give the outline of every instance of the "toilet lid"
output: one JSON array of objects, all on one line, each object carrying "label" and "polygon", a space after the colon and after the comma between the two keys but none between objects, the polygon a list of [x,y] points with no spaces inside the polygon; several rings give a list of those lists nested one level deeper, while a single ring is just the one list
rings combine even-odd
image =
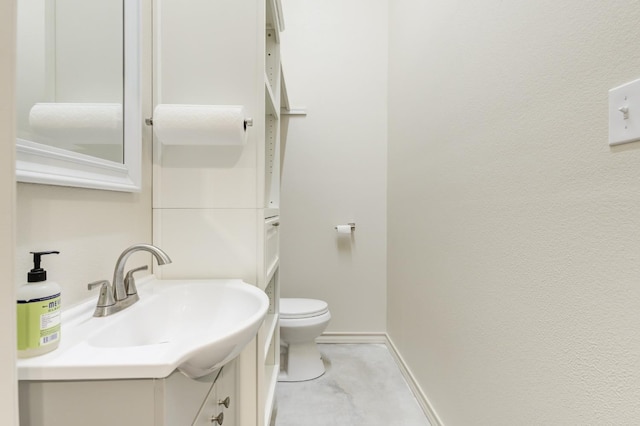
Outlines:
[{"label": "toilet lid", "polygon": [[313,317],[321,315],[328,311],[328,304],[322,300],[298,298],[280,298],[280,316],[284,319],[296,319]]}]

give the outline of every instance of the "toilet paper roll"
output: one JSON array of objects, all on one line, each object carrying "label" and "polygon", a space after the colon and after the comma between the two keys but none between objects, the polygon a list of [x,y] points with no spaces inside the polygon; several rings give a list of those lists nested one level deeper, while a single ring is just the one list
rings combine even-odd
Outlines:
[{"label": "toilet paper roll", "polygon": [[245,145],[247,136],[243,106],[207,105],[161,104],[154,109],[153,122],[154,134],[163,145]]},{"label": "toilet paper roll", "polygon": [[352,231],[351,226],[352,225],[337,225],[336,228],[338,234],[351,234]]}]

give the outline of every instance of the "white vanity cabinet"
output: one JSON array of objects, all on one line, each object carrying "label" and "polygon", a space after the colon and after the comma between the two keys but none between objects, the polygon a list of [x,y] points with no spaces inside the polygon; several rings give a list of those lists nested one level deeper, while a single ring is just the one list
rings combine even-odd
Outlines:
[{"label": "white vanity cabinet", "polygon": [[[20,425],[25,426],[162,426],[217,425],[211,419],[223,413],[225,426],[235,426],[238,407],[236,392],[236,361],[232,361],[216,372],[203,378],[193,380],[176,371],[165,379],[142,379],[79,381],[19,381],[20,401]],[[229,407],[224,406],[225,399],[229,398]]]}]

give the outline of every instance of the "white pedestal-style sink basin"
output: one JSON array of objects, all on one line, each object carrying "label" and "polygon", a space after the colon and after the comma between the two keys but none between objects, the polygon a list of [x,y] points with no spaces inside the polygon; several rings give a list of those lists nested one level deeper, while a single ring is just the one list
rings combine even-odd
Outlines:
[{"label": "white pedestal-style sink basin", "polygon": [[85,380],[143,378],[165,378],[177,369],[190,378],[205,376],[235,358],[254,337],[263,321],[269,306],[269,299],[263,291],[239,280],[165,280],[148,279],[138,286],[140,301],[118,313],[102,318],[93,317],[95,299],[64,312],[62,316],[62,338],[59,348],[45,355],[18,360],[18,379],[23,380]]}]

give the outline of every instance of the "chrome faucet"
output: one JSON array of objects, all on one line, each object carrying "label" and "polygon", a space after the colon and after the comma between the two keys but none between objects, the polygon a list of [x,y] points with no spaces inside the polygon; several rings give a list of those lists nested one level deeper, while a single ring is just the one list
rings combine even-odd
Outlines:
[{"label": "chrome faucet", "polygon": [[127,271],[126,276],[124,272],[126,262],[130,255],[138,251],[147,251],[154,255],[159,266],[170,263],[171,260],[165,252],[155,246],[147,244],[136,244],[124,250],[119,257],[116,263],[112,284],[105,280],[98,281],[88,284],[89,290],[100,285],[100,293],[94,316],[97,317],[107,316],[120,311],[130,306],[139,300],[135,283],[135,279],[132,273],[148,269],[147,265]]}]

